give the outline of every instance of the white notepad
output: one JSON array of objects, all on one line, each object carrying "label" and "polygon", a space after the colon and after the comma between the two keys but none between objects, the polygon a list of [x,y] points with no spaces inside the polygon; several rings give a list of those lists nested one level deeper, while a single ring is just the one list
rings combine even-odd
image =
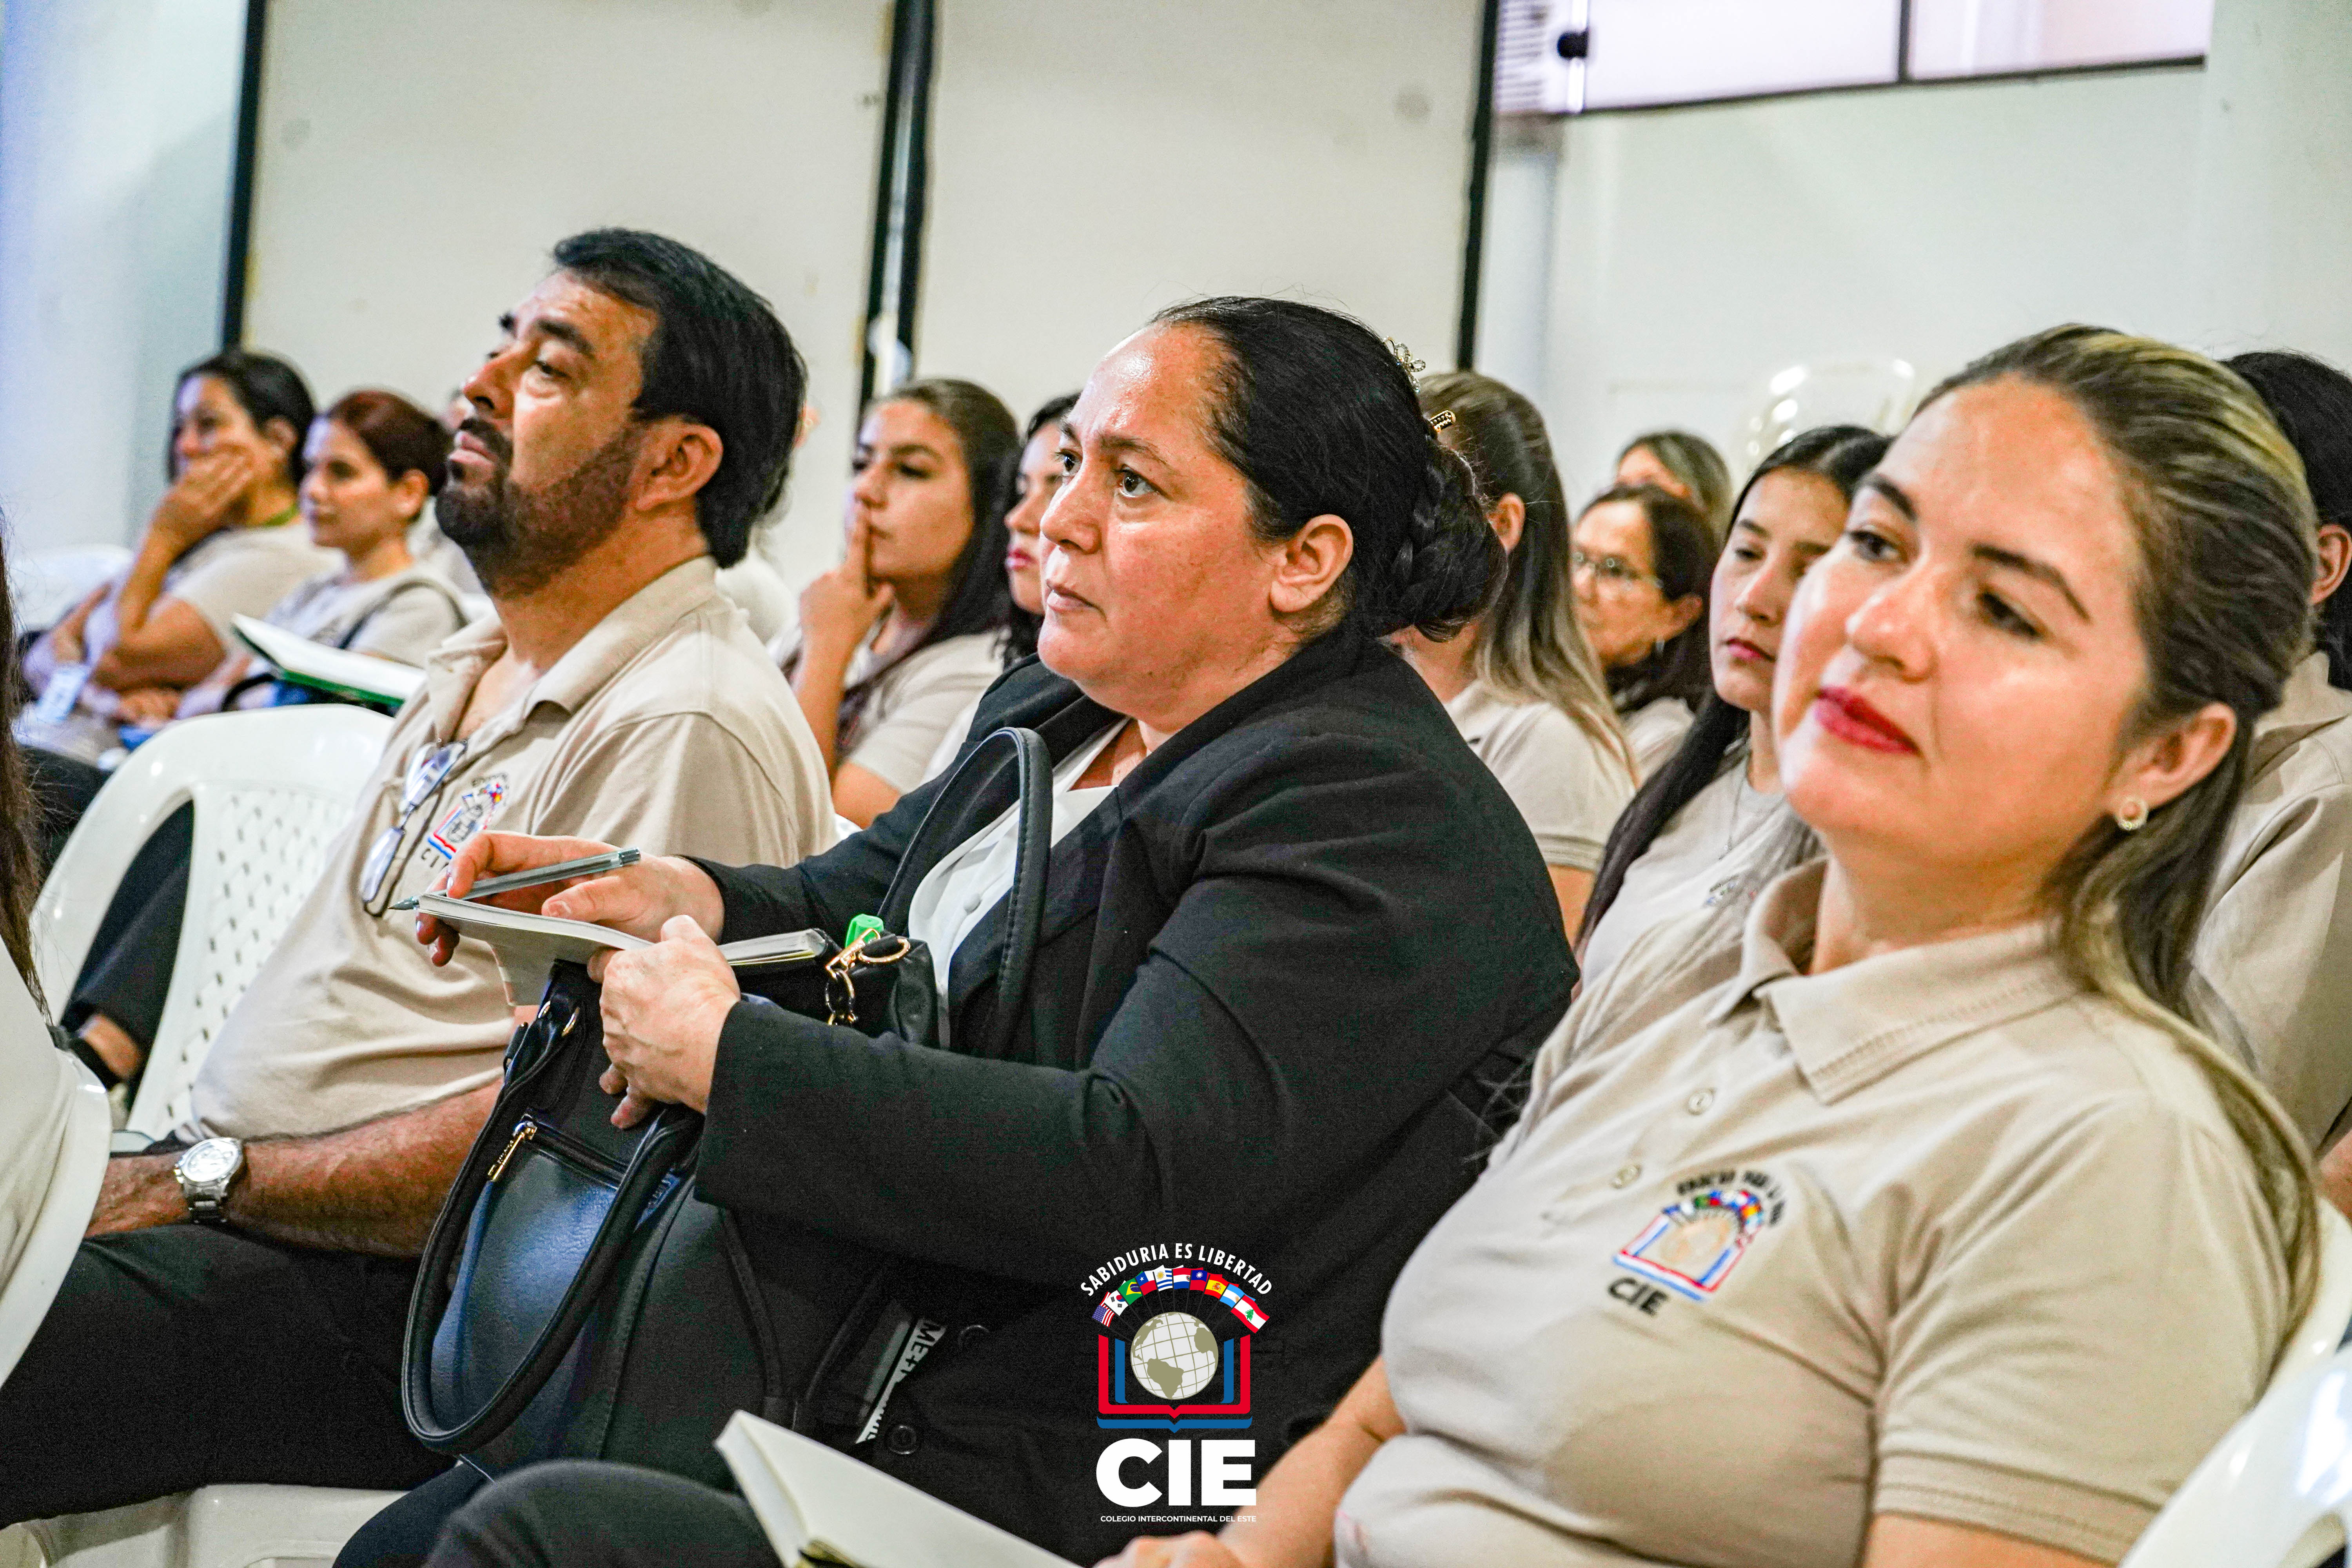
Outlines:
[{"label": "white notepad", "polygon": [[319,643],[248,616],[236,616],[232,622],[240,638],[287,679],[341,698],[400,705],[423,686],[425,674],[421,668]]},{"label": "white notepad", "polygon": [[1063,1559],[822,1444],[740,1411],[730,1418],[716,1443],[771,1544],[784,1562],[823,1568],[1075,1568]]},{"label": "white notepad", "polygon": [[[641,938],[606,926],[508,909],[429,892],[418,898],[417,912],[431,915],[492,946],[512,1005],[533,1005],[544,993],[552,963],[568,961],[583,965],[599,952],[632,950],[653,945]],[[719,944],[719,952],[733,968],[743,969],[813,959],[824,953],[828,939],[817,930],[803,930]]]}]

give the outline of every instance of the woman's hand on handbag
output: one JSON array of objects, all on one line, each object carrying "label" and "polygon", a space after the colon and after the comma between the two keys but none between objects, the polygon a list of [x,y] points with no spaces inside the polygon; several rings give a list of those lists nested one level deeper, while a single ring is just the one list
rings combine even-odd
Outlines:
[{"label": "woman's hand on handbag", "polygon": [[658,1103],[681,1103],[699,1112],[707,1109],[719,1035],[741,993],[733,972],[706,931],[689,916],[676,916],[662,925],[657,942],[647,948],[598,954],[590,963],[591,976],[602,984],[601,1007],[605,1050],[613,1064],[600,1081],[606,1092],[624,1096],[612,1119],[616,1127],[632,1127]]},{"label": "woman's hand on handbag", "polygon": [[[689,860],[667,857],[647,858],[619,871],[517,889],[488,900],[500,907],[604,925],[656,942],[667,923],[681,915],[691,918],[707,932],[723,929],[726,910],[715,882]],[[581,838],[482,832],[467,842],[445,875],[440,890],[454,898],[463,898],[477,880],[612,852],[614,846]],[[417,940],[430,949],[432,963],[446,965],[457,949],[457,932],[422,913],[416,922]]]}]

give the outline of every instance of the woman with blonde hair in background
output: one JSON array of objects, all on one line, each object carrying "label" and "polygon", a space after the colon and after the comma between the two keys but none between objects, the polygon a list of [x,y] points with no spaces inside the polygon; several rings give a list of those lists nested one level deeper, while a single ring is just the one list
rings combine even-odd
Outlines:
[{"label": "woman with blonde hair in background", "polygon": [[1725,536],[1734,502],[1733,485],[1728,466],[1714,445],[1693,432],[1676,429],[1648,431],[1633,438],[1620,451],[1613,482],[1618,485],[1646,485],[1664,489],[1695,505],[1719,543]]},{"label": "woman with blonde hair in background", "polygon": [[999,675],[1010,603],[1003,566],[1007,540],[1003,519],[1021,441],[1013,416],[992,394],[970,382],[938,377],[902,384],[870,405],[860,426],[845,506],[844,561],[801,595],[799,641],[782,662],[833,773],[835,810],[856,826],[866,826],[917,784],[955,718]]},{"label": "woman with blonde hair in background", "polygon": [[1997,350],[1937,389],[1864,483],[1841,542],[1803,577],[1782,640],[1771,705],[1786,798],[1827,851],[1761,895],[1738,943],[1693,944],[1703,915],[1654,927],[1575,1007],[1539,1055],[1528,1106],[1474,1189],[1423,1241],[1389,1299],[1381,1360],[1258,1488],[1253,1517],[1224,1532],[1131,1544],[1129,1568],[1267,1568],[1723,1563],[1921,1568],[2073,1568],[2117,1561],[2215,1441],[2258,1397],[2314,1290],[2316,1220],[2308,1155],[2274,1101],[2187,1018],[2189,948],[2246,771],[2252,729],[2309,645],[2314,512],[2294,453],[2243,383],[2200,355],[2140,338],[2070,326]]},{"label": "woman with blonde hair in background", "polygon": [[1736,504],[1730,539],[1716,563],[1709,596],[1713,688],[1674,755],[1646,781],[1612,830],[1578,940],[1585,983],[1596,981],[1642,931],[1665,918],[1707,906],[1742,915],[1752,894],[1788,861],[1771,826],[1783,821],[1769,712],[1772,679],[1787,612],[1803,572],[1837,542],[1857,485],[1886,449],[1889,438],[1862,427],[1838,425],[1798,434],[1774,452],[1746,483]]},{"label": "woman with blonde hair in background", "polygon": [[1569,931],[1577,931],[1610,828],[1633,791],[1633,755],[1618,724],[1597,662],[1578,624],[1570,581],[1568,508],[1541,416],[1528,399],[1496,380],[1460,371],[1424,378],[1419,398],[1447,447],[1469,463],[1488,521],[1510,558],[1496,603],[1460,633],[1440,643],[1409,628],[1396,643],[1438,697],[1473,750],[1496,773],[1537,838]]}]

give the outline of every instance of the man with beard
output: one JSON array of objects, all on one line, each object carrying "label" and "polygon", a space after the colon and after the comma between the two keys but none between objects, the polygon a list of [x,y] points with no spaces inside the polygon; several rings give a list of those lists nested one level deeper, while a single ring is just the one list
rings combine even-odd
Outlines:
[{"label": "man with beard", "polygon": [[805,380],[801,359],[764,300],[696,251],[652,234],[600,229],[558,245],[555,269],[502,323],[503,342],[471,377],[438,521],[467,552],[497,611],[439,649],[317,887],[214,1041],[174,1148],[113,1160],[86,1240],[45,1322],[0,1394],[0,1523],[100,1509],[227,1480],[407,1489],[447,1467],[407,1435],[397,1404],[397,1367],[415,1253],[495,1096],[513,1015],[488,949],[472,942],[445,969],[428,964],[397,901],[434,886],[458,846],[488,824],[721,859],[789,863],[825,847],[833,831],[822,755],[782,677],[713,581],[782,494]]}]

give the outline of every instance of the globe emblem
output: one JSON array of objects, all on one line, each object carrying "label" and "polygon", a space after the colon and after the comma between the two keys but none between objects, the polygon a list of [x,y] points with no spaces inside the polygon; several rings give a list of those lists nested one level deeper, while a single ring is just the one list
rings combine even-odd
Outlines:
[{"label": "globe emblem", "polygon": [[1174,1402],[1187,1398],[1206,1387],[1220,1367],[1220,1347],[1211,1330],[1198,1319],[1180,1310],[1160,1314],[1147,1324],[1129,1347],[1129,1361],[1134,1374],[1146,1388],[1164,1401]]}]

